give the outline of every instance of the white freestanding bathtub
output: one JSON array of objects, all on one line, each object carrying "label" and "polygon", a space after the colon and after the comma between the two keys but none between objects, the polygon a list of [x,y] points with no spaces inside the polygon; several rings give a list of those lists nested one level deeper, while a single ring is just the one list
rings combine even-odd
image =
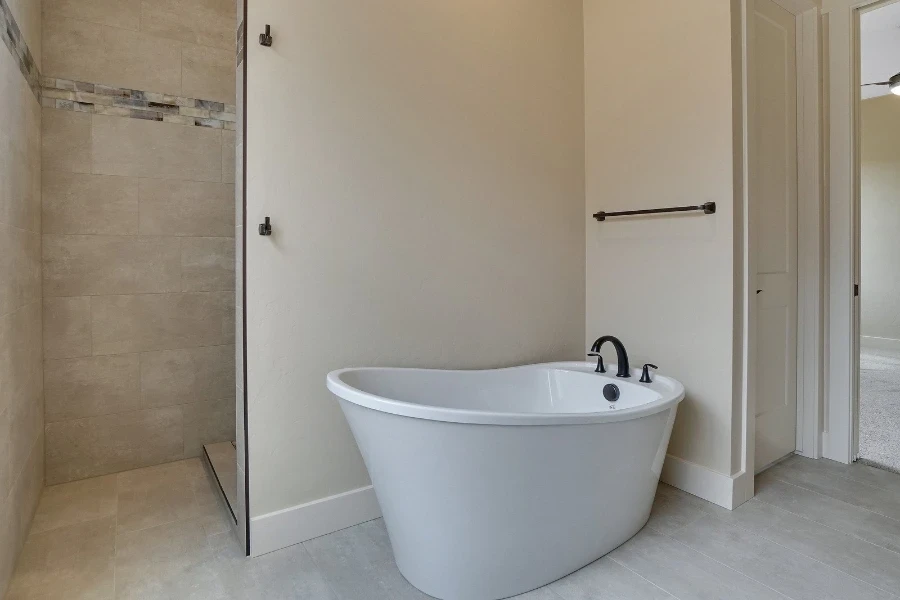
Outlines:
[{"label": "white freestanding bathtub", "polygon": [[[614,377],[615,364],[607,374],[593,373],[593,363],[553,363],[483,371],[454,371],[377,368],[344,369],[327,374],[327,386],[338,398],[368,468],[400,571],[417,589],[443,600],[490,600],[504,598],[543,586],[594,561],[632,537],[648,520],[678,404],[684,396],[684,386],[672,379],[654,374],[652,384],[638,383],[639,372],[627,379]],[[605,400],[602,389],[608,384],[619,386],[620,398],[615,403]]]}]

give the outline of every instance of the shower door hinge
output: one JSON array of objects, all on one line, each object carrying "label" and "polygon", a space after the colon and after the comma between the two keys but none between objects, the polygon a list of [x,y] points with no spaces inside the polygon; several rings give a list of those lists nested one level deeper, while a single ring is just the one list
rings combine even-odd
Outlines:
[{"label": "shower door hinge", "polygon": [[860,293],[860,286],[857,282],[857,284],[854,284],[853,288],[854,292],[854,297],[859,297]]}]

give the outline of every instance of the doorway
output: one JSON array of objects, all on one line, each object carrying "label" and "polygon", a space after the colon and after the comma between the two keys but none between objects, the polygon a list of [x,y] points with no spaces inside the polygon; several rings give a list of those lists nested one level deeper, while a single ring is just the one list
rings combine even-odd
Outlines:
[{"label": "doorway", "polygon": [[900,185],[900,99],[891,92],[890,80],[900,69],[900,3],[882,4],[859,14],[859,77],[858,140],[859,222],[857,226],[859,289],[857,312],[858,352],[856,359],[858,390],[857,415],[859,461],[876,467],[900,472],[900,280],[896,275],[896,266],[900,260],[900,245],[896,233],[900,225],[900,205],[896,191]]}]

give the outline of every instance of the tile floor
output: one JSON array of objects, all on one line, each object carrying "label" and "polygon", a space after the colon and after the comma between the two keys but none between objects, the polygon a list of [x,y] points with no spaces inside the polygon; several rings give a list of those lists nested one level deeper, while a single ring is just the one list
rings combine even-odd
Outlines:
[{"label": "tile floor", "polygon": [[862,347],[860,351],[859,450],[860,461],[900,473],[900,352]]},{"label": "tile floor", "polygon": [[[217,503],[199,459],[47,488],[8,598],[178,599],[424,600],[428,598],[408,584],[396,569],[382,520],[372,521],[254,559],[245,559],[231,536],[224,510]],[[757,477],[757,497],[731,513],[668,486],[661,484],[649,523],[637,536],[605,557],[544,588],[519,596],[520,600],[593,600],[696,599],[749,600],[896,599],[900,589],[900,476],[868,467],[793,457]]]}]

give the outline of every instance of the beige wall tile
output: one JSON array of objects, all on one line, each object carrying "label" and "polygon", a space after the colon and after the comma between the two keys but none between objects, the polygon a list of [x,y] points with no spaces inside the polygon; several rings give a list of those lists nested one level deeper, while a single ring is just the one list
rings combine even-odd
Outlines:
[{"label": "beige wall tile", "polygon": [[140,233],[150,235],[197,236],[232,236],[234,232],[233,186],[217,183],[153,179],[141,179],[139,187],[140,205]]},{"label": "beige wall tile", "polygon": [[115,517],[111,516],[29,535],[21,556],[10,590],[10,596],[18,598],[112,598],[114,590],[115,542]]},{"label": "beige wall tile", "polygon": [[[0,491],[0,506],[4,503],[13,480],[11,469],[10,459],[11,445],[10,441],[11,435],[11,421],[10,417],[11,410],[3,407],[0,411]],[[0,536],[0,547],[7,542]],[[2,563],[0,563],[0,571],[2,571]],[[2,550],[0,550],[0,555],[2,555]]]},{"label": "beige wall tile", "polygon": [[10,53],[0,54],[0,79],[7,84],[0,87],[0,103],[2,107],[3,125],[0,129],[0,223],[36,232],[40,231],[40,171],[41,165],[40,136],[41,110],[25,80],[21,75]]},{"label": "beige wall tile", "polygon": [[138,182],[137,178],[83,174],[76,174],[57,171],[44,171],[43,176],[42,199],[43,208],[42,217],[43,233],[78,234],[134,235],[138,233],[139,210],[138,195]]},{"label": "beige wall tile", "polygon": [[48,14],[44,18],[43,39],[45,53],[43,75],[45,76],[174,94],[181,94],[181,51],[180,44],[141,33]]},{"label": "beige wall tile", "polygon": [[105,296],[92,297],[92,333],[94,354],[106,354],[233,344],[234,299],[232,292],[194,293]]},{"label": "beige wall tile", "polygon": [[236,93],[234,57],[234,49],[221,49],[195,45],[185,44],[182,51],[182,94],[189,97],[216,101],[228,104],[235,104]]},{"label": "beige wall tile", "polygon": [[141,18],[142,31],[161,37],[234,51],[236,26],[234,2],[230,0],[143,0]]},{"label": "beige wall tile", "polygon": [[35,534],[88,521],[109,517],[116,515],[117,482],[116,475],[104,476],[51,486],[44,488],[30,532]]},{"label": "beige wall tile", "polygon": [[121,175],[199,181],[221,181],[221,130],[102,115],[94,115],[91,145],[93,172],[98,174]]},{"label": "beige wall tile", "polygon": [[182,279],[182,291],[210,291],[233,290],[235,282],[234,238],[230,237],[220,237],[218,238],[182,238],[181,257]]},{"label": "beige wall tile", "polygon": [[179,242],[170,238],[127,236],[77,236],[48,234],[43,237],[44,297],[140,293],[155,293],[180,290],[181,264]]},{"label": "beige wall tile", "polygon": [[42,18],[41,9],[42,4],[41,0],[8,0],[8,4],[12,13],[31,52],[37,66],[41,70],[42,62],[42,57],[41,22]]},{"label": "beige wall tile", "polygon": [[224,399],[183,405],[184,425],[184,449],[185,457],[201,456],[203,444],[227,441],[233,441],[235,437],[235,403],[233,398],[230,396]]},{"label": "beige wall tile", "polygon": [[91,330],[90,297],[77,297],[45,298],[43,302],[43,343],[45,359],[75,358],[91,355]]},{"label": "beige wall tile", "polygon": [[40,266],[41,247],[39,234],[0,224],[0,315],[6,314],[36,300],[41,297]]},{"label": "beige wall tile", "polygon": [[44,108],[42,114],[42,168],[45,172],[51,170],[79,173],[91,173],[91,114]]},{"label": "beige wall tile", "polygon": [[44,484],[44,468],[43,435],[41,431],[35,438],[20,473],[11,490],[10,498],[12,511],[11,515],[14,519],[14,525],[16,529],[16,539],[19,544],[23,543],[27,536]]},{"label": "beige wall tile", "polygon": [[7,411],[10,427],[9,447],[10,475],[13,480],[20,474],[33,444],[42,427],[43,412],[42,391],[42,366],[39,357],[41,350],[41,327],[40,302],[34,302],[0,318],[0,405],[0,412]]},{"label": "beige wall tile", "polygon": [[182,414],[180,407],[167,407],[46,424],[46,447],[47,455],[46,478],[49,485],[87,477],[111,473],[181,459],[183,451]]},{"label": "beige wall tile", "polygon": [[52,17],[67,17],[104,25],[137,31],[140,27],[141,13],[141,0],[43,0],[44,13]]},{"label": "beige wall tile", "polygon": [[223,181],[226,183],[235,183],[235,172],[236,164],[235,143],[236,135],[235,131],[223,130],[222,137],[222,141]]},{"label": "beige wall tile", "polygon": [[141,403],[144,408],[174,405],[207,400],[219,399],[230,395],[234,387],[234,372],[233,363],[235,350],[233,345],[217,346],[141,353]]},{"label": "beige wall tile", "polygon": [[140,409],[140,359],[138,354],[125,354],[45,361],[44,367],[45,419],[47,423],[130,411]]}]

